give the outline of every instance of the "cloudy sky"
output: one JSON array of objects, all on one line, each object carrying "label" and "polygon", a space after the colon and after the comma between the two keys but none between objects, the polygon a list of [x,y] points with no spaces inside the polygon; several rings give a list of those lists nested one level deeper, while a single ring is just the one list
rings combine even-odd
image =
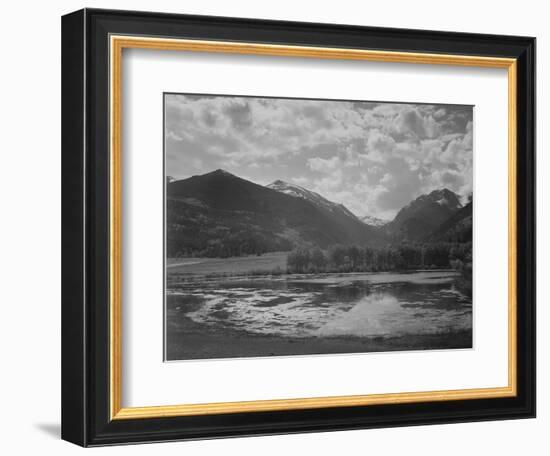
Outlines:
[{"label": "cloudy sky", "polygon": [[279,179],[316,191],[329,200],[344,204],[357,215],[370,215],[390,220],[400,208],[418,196],[438,188],[446,187],[465,197],[472,191],[472,146],[473,108],[469,106],[333,101],[165,94],[165,128],[166,174],[178,179],[206,173],[220,168],[264,186]]}]

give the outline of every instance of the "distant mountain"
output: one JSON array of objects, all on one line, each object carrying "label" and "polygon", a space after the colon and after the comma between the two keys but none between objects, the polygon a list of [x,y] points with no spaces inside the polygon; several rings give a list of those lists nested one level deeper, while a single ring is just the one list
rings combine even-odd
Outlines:
[{"label": "distant mountain", "polygon": [[328,200],[319,194],[294,184],[291,184],[281,180],[277,180],[267,186],[267,187],[290,196],[301,198],[311,202],[318,207],[338,215],[351,218],[355,220],[359,220],[356,216],[343,205]]},{"label": "distant mountain", "polygon": [[393,220],[386,225],[386,230],[394,240],[421,241],[425,239],[444,222],[450,218],[457,211],[462,208],[459,197],[453,192],[445,188],[446,189],[435,190],[426,195],[422,195],[401,209]]},{"label": "distant mountain", "polygon": [[367,225],[374,227],[380,228],[388,224],[389,222],[390,221],[380,219],[372,216],[366,215],[360,218],[361,221]]},{"label": "distant mountain", "polygon": [[245,180],[223,170],[219,170],[206,174],[167,183],[167,256],[195,255],[200,256],[232,256],[282,250],[289,250],[298,245],[314,245],[324,248],[336,244],[373,244],[386,241],[383,234],[361,222],[345,208],[330,202],[314,192],[308,192],[305,188],[303,195],[299,197]]},{"label": "distant mountain", "polygon": [[431,241],[458,242],[472,242],[472,222],[473,218],[472,203],[470,202],[458,210],[430,234],[428,238]]}]

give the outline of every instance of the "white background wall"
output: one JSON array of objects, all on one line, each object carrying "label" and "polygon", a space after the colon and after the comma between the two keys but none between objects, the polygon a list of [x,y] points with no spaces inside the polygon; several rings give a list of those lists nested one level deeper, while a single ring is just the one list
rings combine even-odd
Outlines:
[{"label": "white background wall", "polygon": [[60,15],[86,6],[305,21],[536,36],[538,40],[538,228],[539,232],[538,353],[538,419],[530,420],[466,424],[177,443],[98,449],[93,454],[174,454],[184,452],[195,455],[234,454],[354,454],[463,455],[467,453],[510,455],[521,454],[548,454],[550,421],[549,367],[550,337],[544,326],[550,315],[546,307],[548,301],[549,243],[542,235],[550,229],[547,199],[550,189],[546,175],[550,170],[550,161],[543,153],[544,120],[550,118],[550,99],[541,82],[549,78],[549,32],[545,3],[540,1],[464,1],[458,2],[393,0],[385,2],[282,0],[267,2],[248,0],[192,0],[182,1],[110,0],[66,1],[44,2],[4,2],[0,19],[0,126],[0,310],[0,448],[4,454],[73,454],[80,449],[59,439],[60,407]]}]

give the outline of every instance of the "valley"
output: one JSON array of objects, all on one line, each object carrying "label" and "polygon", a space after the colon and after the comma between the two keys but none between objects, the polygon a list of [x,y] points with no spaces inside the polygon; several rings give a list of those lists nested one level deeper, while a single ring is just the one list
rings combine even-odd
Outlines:
[{"label": "valley", "polygon": [[168,183],[166,194],[166,360],[412,350],[467,348],[472,347],[472,310],[471,251],[472,203],[462,205],[458,196],[447,189],[439,189],[418,197],[401,209],[393,220],[386,221],[367,215],[357,216],[342,204],[333,202],[310,190],[278,180],[265,187],[220,170]]}]

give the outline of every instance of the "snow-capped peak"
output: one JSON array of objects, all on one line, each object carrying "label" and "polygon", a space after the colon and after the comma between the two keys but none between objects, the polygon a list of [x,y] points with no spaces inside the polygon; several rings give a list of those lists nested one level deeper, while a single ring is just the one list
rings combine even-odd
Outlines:
[{"label": "snow-capped peak", "polygon": [[390,222],[387,220],[379,219],[379,218],[367,215],[364,216],[359,218],[365,224],[376,227],[381,227],[385,225]]},{"label": "snow-capped peak", "polygon": [[342,213],[351,218],[357,219],[357,217],[343,205],[328,200],[319,194],[298,185],[289,183],[281,180],[277,180],[266,186],[267,187],[282,193],[309,201],[317,206],[336,213]]},{"label": "snow-capped peak", "polygon": [[303,198],[310,199],[305,196],[310,196],[311,192],[304,188],[297,185],[291,184],[281,180],[277,180],[266,186],[272,189],[289,195]]},{"label": "snow-capped peak", "polygon": [[435,190],[430,193],[428,197],[437,204],[441,206],[446,206],[452,209],[457,209],[463,206],[458,196],[458,195],[446,188],[442,188],[444,189]]}]

